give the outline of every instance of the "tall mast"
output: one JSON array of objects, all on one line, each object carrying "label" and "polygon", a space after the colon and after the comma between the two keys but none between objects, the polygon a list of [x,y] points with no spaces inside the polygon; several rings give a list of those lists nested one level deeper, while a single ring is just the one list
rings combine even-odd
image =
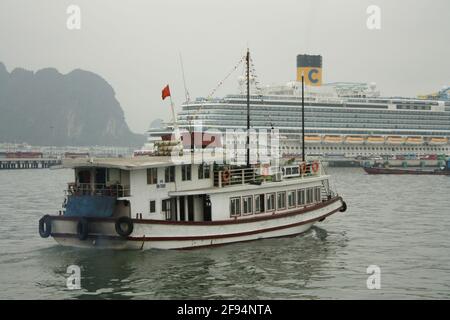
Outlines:
[{"label": "tall mast", "polygon": [[250,120],[250,72],[249,68],[250,60],[250,53],[248,48],[247,47],[246,63],[247,73],[246,71],[247,81],[247,138],[246,142],[247,150],[247,167],[250,168],[250,152],[249,148],[250,148],[249,144],[249,140]]},{"label": "tall mast", "polygon": [[176,140],[179,140],[180,138],[180,134],[177,121],[176,115],[174,109],[174,105],[171,94],[169,97],[170,99],[170,103],[173,120],[174,135]]},{"label": "tall mast", "polygon": [[305,162],[305,133],[304,126],[305,128],[304,121],[304,76],[302,72],[302,78],[301,76],[302,84],[302,161]]},{"label": "tall mast", "polygon": [[180,51],[179,55],[181,67],[182,73],[183,82],[185,94],[185,98],[188,103],[190,100],[190,98],[188,90],[186,84],[184,68],[183,63],[182,57]]}]

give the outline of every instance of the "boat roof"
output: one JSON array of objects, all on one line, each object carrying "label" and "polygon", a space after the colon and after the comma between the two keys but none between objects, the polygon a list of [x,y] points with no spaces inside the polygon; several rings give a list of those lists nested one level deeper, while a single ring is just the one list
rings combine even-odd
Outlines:
[{"label": "boat roof", "polygon": [[172,157],[168,156],[137,156],[139,157],[116,158],[86,158],[64,159],[62,164],[63,168],[97,167],[116,168],[126,170],[134,170],[150,168],[156,167],[160,167],[185,164],[191,163],[190,158],[185,161],[173,161]]}]

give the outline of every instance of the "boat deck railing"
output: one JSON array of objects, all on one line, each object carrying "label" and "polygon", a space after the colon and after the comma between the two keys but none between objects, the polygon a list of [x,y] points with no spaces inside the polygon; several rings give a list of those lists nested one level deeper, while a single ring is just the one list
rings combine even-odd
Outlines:
[{"label": "boat deck railing", "polygon": [[322,165],[319,161],[315,161],[311,162],[307,162],[279,167],[262,166],[249,168],[236,168],[232,169],[224,168],[214,171],[214,187],[223,187],[236,185],[253,184],[260,184],[266,181],[280,181],[293,178],[305,178],[322,175],[323,170]]},{"label": "boat deck railing", "polygon": [[105,184],[78,183],[68,183],[68,187],[66,191],[66,195],[86,195],[107,196],[111,196],[119,198],[122,197],[126,197],[130,196],[130,186],[126,185],[118,184],[113,184],[109,185]]}]

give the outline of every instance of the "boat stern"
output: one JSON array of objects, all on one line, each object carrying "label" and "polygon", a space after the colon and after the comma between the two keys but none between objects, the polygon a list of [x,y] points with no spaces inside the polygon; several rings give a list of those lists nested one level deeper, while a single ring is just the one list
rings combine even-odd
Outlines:
[{"label": "boat stern", "polygon": [[42,238],[52,237],[58,244],[65,246],[88,248],[119,249],[142,249],[142,244],[135,241],[128,241],[127,223],[122,222],[117,219],[99,219],[83,217],[72,217],[49,215],[45,215],[39,221],[39,233]]}]

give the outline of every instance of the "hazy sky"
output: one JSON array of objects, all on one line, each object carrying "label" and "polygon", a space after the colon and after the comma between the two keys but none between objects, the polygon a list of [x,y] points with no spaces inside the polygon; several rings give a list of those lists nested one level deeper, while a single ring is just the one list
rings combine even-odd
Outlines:
[{"label": "hazy sky", "polygon": [[[361,81],[376,82],[383,95],[414,95],[433,92],[450,83],[450,0],[421,1],[405,0],[386,1],[344,0],[274,0],[270,1],[254,0],[127,0],[70,0],[0,0],[0,61],[4,63],[9,71],[17,67],[35,70],[46,67],[54,67],[64,74],[78,68],[98,73],[111,84],[125,112],[127,122],[135,132],[144,132],[154,118],[170,119],[169,101],[161,101],[161,89],[169,82],[177,110],[184,99],[184,93],[179,54],[182,54],[188,89],[192,97],[206,96],[232,68],[243,54],[248,44],[252,52],[257,74],[262,84],[283,83],[296,78],[296,55],[300,53],[321,54],[323,58],[323,76],[325,82],[344,81]],[[67,7],[73,3],[81,8],[81,30],[66,29]],[[367,7],[372,4],[381,7],[381,30],[370,30],[366,27]],[[222,89],[217,92],[218,96],[236,91],[240,70],[227,81]]]}]

